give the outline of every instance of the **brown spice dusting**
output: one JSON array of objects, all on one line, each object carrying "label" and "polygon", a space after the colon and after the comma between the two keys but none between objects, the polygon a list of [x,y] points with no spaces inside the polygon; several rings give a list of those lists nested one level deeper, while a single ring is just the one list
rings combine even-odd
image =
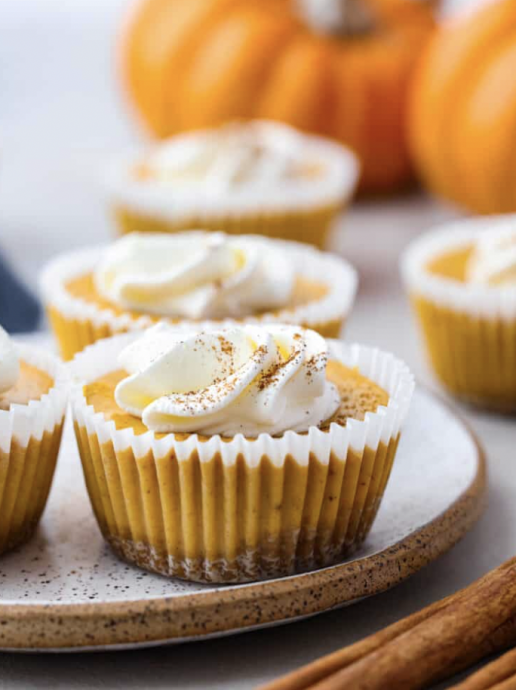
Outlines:
[{"label": "brown spice dusting", "polygon": [[388,404],[389,396],[385,390],[370,380],[362,376],[357,369],[352,369],[334,361],[329,361],[327,368],[327,378],[337,386],[341,401],[340,406],[335,415],[321,427],[326,430],[332,422],[345,426],[348,419],[363,420],[368,411],[375,412],[379,406]]},{"label": "brown spice dusting", "polygon": [[224,336],[219,335],[218,337],[220,344],[221,352],[230,357],[234,360],[234,346],[230,341],[223,337]]},{"label": "brown spice dusting", "polygon": [[[219,347],[213,344],[212,349],[216,354],[217,359],[221,367],[221,376],[214,379],[210,386],[202,389],[188,391],[181,394],[173,394],[169,397],[174,398],[175,402],[185,407],[185,409],[191,413],[196,409],[208,410],[222,398],[232,391],[232,383],[228,383],[228,378],[237,372],[238,368],[235,363],[235,349],[233,343],[222,335],[217,336]],[[266,353],[266,348],[262,345],[255,350],[253,354],[253,358],[260,357]]]},{"label": "brown spice dusting", "polygon": [[275,363],[266,371],[262,375],[257,385],[260,392],[264,390],[278,381],[281,377],[282,370],[291,362],[295,355],[291,355],[288,359],[281,362]]}]

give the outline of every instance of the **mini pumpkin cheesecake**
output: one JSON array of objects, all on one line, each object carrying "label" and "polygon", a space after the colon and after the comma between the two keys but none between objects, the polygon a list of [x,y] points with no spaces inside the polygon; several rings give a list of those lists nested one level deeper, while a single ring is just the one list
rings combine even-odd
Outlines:
[{"label": "mini pumpkin cheesecake", "polygon": [[173,324],[198,325],[207,328],[238,323],[284,322],[311,328],[328,337],[338,337],[354,301],[357,283],[356,271],[345,260],[302,244],[251,236],[235,237],[220,233],[191,231],[172,235],[157,233],[133,233],[108,246],[91,248],[65,254],[52,261],[43,272],[41,284],[44,301],[64,359],[71,359],[75,353],[99,339],[130,330],[142,330],[161,319]]},{"label": "mini pumpkin cheesecake", "polygon": [[460,221],[435,230],[417,240],[409,247],[403,261],[403,273],[410,298],[419,322],[430,361],[436,375],[449,392],[468,402],[501,411],[516,412],[516,217],[495,217]]},{"label": "mini pumpkin cheesecake", "polygon": [[160,323],[142,334],[126,334],[103,340],[77,355],[71,366],[74,382],[72,405],[76,435],[91,502],[102,533],[115,552],[130,563],[165,575],[205,582],[240,582],[290,574],[336,562],[357,549],[369,533],[388,481],[414,384],[407,367],[388,353],[325,339],[313,331],[282,325],[237,325],[226,329],[207,331],[177,328]]},{"label": "mini pumpkin cheesecake", "polygon": [[324,138],[308,135],[282,124],[266,121],[233,122],[214,129],[183,133],[157,145],[154,150],[113,166],[107,177],[110,200],[121,232],[143,231],[174,232],[197,227],[236,234],[259,234],[271,237],[307,242],[322,247],[337,216],[352,197],[358,177],[358,163],[353,153],[342,145]]},{"label": "mini pumpkin cheesecake", "polygon": [[68,392],[68,376],[63,366],[53,356],[31,347],[14,344],[4,330],[0,328],[0,554],[25,542],[33,533],[45,507],[53,476],[59,450]]}]

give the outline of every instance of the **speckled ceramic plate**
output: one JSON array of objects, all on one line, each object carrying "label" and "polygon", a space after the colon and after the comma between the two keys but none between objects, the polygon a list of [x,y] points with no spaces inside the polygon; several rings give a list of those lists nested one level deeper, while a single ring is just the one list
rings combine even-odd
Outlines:
[{"label": "speckled ceramic plate", "polygon": [[287,622],[356,601],[382,591],[403,580],[450,548],[472,526],[485,505],[485,467],[483,455],[470,431],[451,412],[449,408],[421,388],[416,393],[385,498],[371,534],[359,554],[341,564],[305,574],[265,582],[236,586],[198,585],[162,578],[123,564],[114,557],[103,543],[90,509],[71,428],[67,428],[53,490],[40,529],[30,544],[0,559],[0,649],[30,651],[106,649],[178,642]]}]

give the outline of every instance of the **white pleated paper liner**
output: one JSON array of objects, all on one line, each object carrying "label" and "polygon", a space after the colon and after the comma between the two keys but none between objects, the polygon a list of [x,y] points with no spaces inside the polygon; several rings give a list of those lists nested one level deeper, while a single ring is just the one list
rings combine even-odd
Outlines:
[{"label": "white pleated paper liner", "polygon": [[[204,329],[231,325],[244,322],[249,324],[262,322],[285,323],[310,327],[345,319],[351,311],[357,290],[358,278],[355,269],[344,259],[297,242],[265,239],[257,236],[250,236],[255,241],[262,244],[265,254],[272,240],[277,250],[286,252],[293,264],[296,275],[325,285],[329,289],[327,294],[306,304],[236,320],[231,318],[215,321],[208,320],[197,322],[181,319],[181,325]],[[65,284],[73,279],[94,271],[105,246],[96,246],[60,255],[50,262],[43,271],[40,282],[43,299],[47,308],[53,307],[65,318],[82,322],[90,322],[99,328],[107,326],[115,333],[147,328],[155,322],[150,316],[145,315],[135,318],[128,313],[120,314],[71,295],[66,289]]]},{"label": "white pleated paper liner", "polygon": [[[105,176],[105,185],[108,196],[114,204],[136,213],[165,220],[181,222],[190,219],[239,218],[247,216],[305,212],[327,207],[343,206],[352,196],[355,190],[359,173],[359,162],[351,150],[342,145],[323,137],[303,134],[304,159],[321,163],[324,172],[318,177],[299,181],[280,182],[272,188],[241,184],[225,192],[215,193],[208,181],[205,190],[188,190],[180,185],[154,183],[150,180],[139,180],[134,173],[135,168],[146,160],[146,152],[142,151],[123,156],[108,167]],[[286,126],[271,122],[262,122],[263,126],[269,129],[274,137],[280,136]],[[197,133],[193,132],[180,137],[196,137]]]},{"label": "white pleated paper liner", "polygon": [[117,430],[113,421],[109,421],[85,401],[83,386],[119,368],[118,356],[123,348],[141,335],[133,333],[127,333],[103,340],[88,347],[76,356],[69,366],[72,378],[71,406],[75,421],[89,433],[96,435],[101,444],[110,441],[116,450],[133,449],[136,458],[145,456],[150,450],[157,459],[173,450],[179,461],[187,461],[193,451],[197,451],[201,461],[208,461],[219,453],[224,465],[233,465],[240,454],[249,466],[255,466],[265,454],[274,465],[281,466],[288,455],[305,466],[311,453],[322,463],[327,463],[332,453],[338,458],[345,458],[349,448],[359,453],[367,447],[375,451],[380,443],[386,444],[397,437],[407,414],[414,388],[414,379],[407,366],[391,354],[376,349],[329,340],[329,358],[340,362],[349,367],[357,367],[361,374],[380,386],[389,394],[388,404],[366,414],[364,420],[349,419],[344,427],[333,422],[327,432],[314,427],[304,434],[288,431],[276,438],[263,433],[257,439],[247,439],[240,433],[229,441],[217,435],[208,438],[192,434],[185,440],[178,440],[173,433],[158,439],[152,431],[137,436],[132,429]]},{"label": "white pleated paper liner", "polygon": [[52,377],[54,382],[52,388],[38,400],[30,401],[27,405],[13,404],[9,410],[0,410],[0,450],[8,454],[10,450],[14,438],[20,447],[26,447],[31,439],[40,441],[46,431],[50,433],[58,426],[62,424],[66,410],[69,390],[69,374],[63,363],[55,356],[42,350],[23,344],[17,344],[16,348],[19,358],[27,363],[45,372]]},{"label": "white pleated paper liner", "polygon": [[470,246],[484,233],[516,223],[516,215],[467,219],[445,224],[423,235],[411,243],[402,258],[401,265],[402,276],[408,292],[413,296],[419,296],[438,306],[473,317],[508,320],[516,319],[516,286],[492,286],[461,282],[428,271],[428,264],[437,257],[453,251]]}]

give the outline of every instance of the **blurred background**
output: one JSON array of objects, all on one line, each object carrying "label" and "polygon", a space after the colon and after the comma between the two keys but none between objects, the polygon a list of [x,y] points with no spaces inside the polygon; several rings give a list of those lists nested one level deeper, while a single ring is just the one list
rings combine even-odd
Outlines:
[{"label": "blurred background", "polygon": [[56,0],[9,0],[0,4],[0,206],[0,244],[27,282],[35,289],[38,270],[42,263],[59,249],[102,239],[108,237],[108,224],[99,177],[106,159],[141,137],[124,101],[117,73],[116,48],[120,25],[130,3],[126,0],[78,0],[68,4]]},{"label": "blurred background", "polygon": [[[76,0],[72,3],[64,3],[60,0],[4,0],[0,5],[0,250],[8,257],[23,280],[34,290],[40,266],[59,250],[109,238],[111,223],[102,191],[101,174],[106,161],[127,147],[146,140],[147,135],[139,124],[120,80],[120,34],[132,2],[128,0]],[[477,0],[451,0],[441,9],[448,14],[462,7],[479,4]],[[376,211],[386,202],[361,202],[358,206]],[[354,233],[353,216],[348,225],[348,232]]]}]

